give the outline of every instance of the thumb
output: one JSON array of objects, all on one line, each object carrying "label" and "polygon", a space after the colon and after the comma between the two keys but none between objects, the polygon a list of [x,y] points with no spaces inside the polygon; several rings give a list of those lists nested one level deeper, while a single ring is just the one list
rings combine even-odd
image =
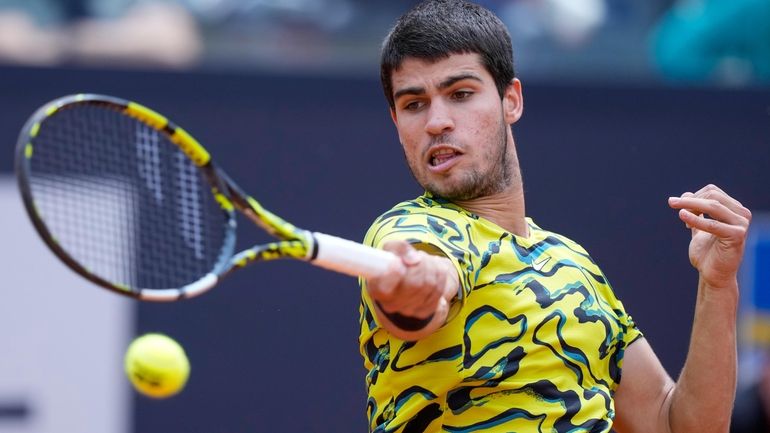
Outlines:
[{"label": "thumb", "polygon": [[398,252],[404,250],[404,246],[399,244],[403,242],[407,248],[411,248],[408,243],[402,241],[392,241],[383,245],[382,249],[390,252],[397,256],[399,259],[389,261],[385,272],[374,278],[367,279],[367,289],[373,299],[380,301],[385,301],[389,300],[393,297],[395,289],[400,283],[406,273],[406,267]]},{"label": "thumb", "polygon": [[405,273],[405,266],[401,263],[397,261],[393,261],[394,265],[389,266],[389,269],[383,274],[375,278],[368,278],[366,287],[369,293],[372,298],[379,301],[386,301],[391,299],[394,295],[395,289],[400,283]]},{"label": "thumb", "polygon": [[404,265],[409,266],[413,266],[417,264],[421,261],[421,256],[415,248],[409,243],[403,240],[394,240],[386,242],[383,246],[383,249],[392,253],[401,258]]}]

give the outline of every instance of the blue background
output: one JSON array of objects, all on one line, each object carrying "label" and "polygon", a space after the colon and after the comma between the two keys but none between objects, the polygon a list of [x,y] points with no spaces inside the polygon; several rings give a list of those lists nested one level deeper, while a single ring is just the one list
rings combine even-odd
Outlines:
[{"label": "blue background", "polygon": [[770,237],[770,233],[765,233],[764,236],[759,237],[756,244],[753,249],[755,267],[753,268],[754,293],[753,305],[764,313],[770,313],[770,265]]}]

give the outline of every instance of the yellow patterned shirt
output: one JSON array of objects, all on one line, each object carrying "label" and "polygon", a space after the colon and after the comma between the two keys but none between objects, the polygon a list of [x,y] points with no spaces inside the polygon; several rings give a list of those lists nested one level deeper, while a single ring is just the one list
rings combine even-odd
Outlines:
[{"label": "yellow patterned shirt", "polygon": [[412,201],[402,202],[376,220],[369,230],[364,243],[380,248],[387,240],[402,239],[414,244],[429,244],[441,250],[456,266],[461,283],[460,295],[451,308],[448,322],[433,334],[416,342],[405,342],[389,334],[376,323],[373,306],[362,281],[360,348],[364,360],[368,393],[367,410],[370,432],[559,432],[609,432],[614,414],[613,394],[620,380],[624,348],[641,335],[596,264],[581,246],[563,236],[543,230],[528,219],[530,235],[527,239],[513,235],[495,224],[446,201],[426,194]]}]

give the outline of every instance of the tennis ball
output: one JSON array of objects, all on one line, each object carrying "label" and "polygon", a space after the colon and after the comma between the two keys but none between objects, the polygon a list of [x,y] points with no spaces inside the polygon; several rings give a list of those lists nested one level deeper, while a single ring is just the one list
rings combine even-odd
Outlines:
[{"label": "tennis ball", "polygon": [[124,361],[125,371],[134,388],[140,393],[153,398],[165,398],[176,394],[182,390],[186,383],[190,372],[190,365],[183,348],[174,340],[166,335],[155,333],[150,333],[139,337],[132,341],[126,352]]}]

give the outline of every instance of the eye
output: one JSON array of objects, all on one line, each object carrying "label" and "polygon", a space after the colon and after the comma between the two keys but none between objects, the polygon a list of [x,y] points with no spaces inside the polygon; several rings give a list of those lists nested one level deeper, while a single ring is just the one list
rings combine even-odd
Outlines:
[{"label": "eye", "polygon": [[411,100],[413,101],[409,101],[402,105],[402,109],[406,111],[416,111],[423,107],[424,106],[424,102],[419,100]]},{"label": "eye", "polygon": [[469,90],[459,90],[452,93],[451,98],[454,100],[464,100],[468,98],[473,95],[473,92]]}]

